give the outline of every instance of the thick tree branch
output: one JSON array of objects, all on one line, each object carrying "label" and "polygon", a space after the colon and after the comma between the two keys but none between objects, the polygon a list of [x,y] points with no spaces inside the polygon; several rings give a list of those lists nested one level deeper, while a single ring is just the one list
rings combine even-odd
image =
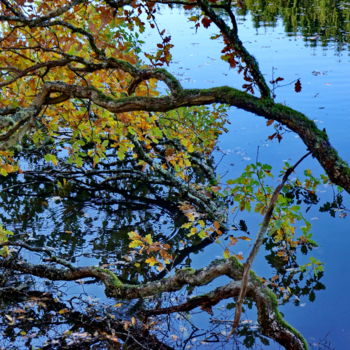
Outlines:
[{"label": "thick tree branch", "polygon": [[88,99],[113,113],[119,113],[133,111],[142,111],[164,112],[185,106],[195,106],[216,103],[223,103],[253,113],[258,116],[262,116],[268,120],[275,120],[298,134],[312,154],[316,158],[327,173],[332,182],[342,187],[350,194],[350,170],[348,165],[344,160],[340,158],[337,152],[331,145],[325,131],[319,130],[314,122],[301,113],[284,105],[277,103],[267,99],[260,99],[249,94],[230,87],[225,86],[206,89],[185,89],[180,93],[175,96],[173,95],[157,97],[128,97],[117,99],[111,98],[95,88],[70,85],[60,82],[50,82],[45,85],[42,92],[33,103],[36,108],[40,108],[51,101],[47,97],[53,92],[61,92],[72,98],[77,98]]},{"label": "thick tree branch", "polygon": [[[284,320],[277,307],[278,306],[276,298],[272,292],[268,288],[250,281],[247,285],[247,297],[255,302],[257,307],[259,325],[262,333],[282,345],[289,350],[307,350],[308,346],[304,338]],[[226,285],[219,287],[212,291],[206,294],[191,298],[186,302],[182,304],[159,309],[154,309],[146,310],[141,313],[147,317],[165,314],[170,314],[176,312],[188,312],[200,306],[205,311],[210,312],[211,308],[222,300],[238,296],[241,289],[241,281],[233,281]]]},{"label": "thick tree branch", "polygon": [[[215,103],[221,103],[236,107],[263,117],[269,120],[275,120],[298,134],[312,154],[316,158],[327,173],[332,182],[342,187],[350,194],[350,170],[348,165],[344,160],[340,158],[336,150],[331,146],[326,132],[318,129],[315,123],[301,113],[281,104],[275,103],[271,100],[263,100],[233,88],[225,86],[207,89],[184,89],[180,94],[158,97],[140,97],[136,96],[117,99],[112,98],[104,94],[100,91],[92,87],[85,87],[74,85],[70,85],[60,82],[46,83],[41,94],[37,96],[31,111],[39,110],[52,102],[49,97],[52,92],[59,92],[65,95],[65,97],[88,99],[115,114],[132,111],[144,111],[163,112],[185,106],[190,106],[203,105]],[[4,142],[4,136],[2,138]]]},{"label": "thick tree branch", "polygon": [[[102,282],[105,286],[107,296],[119,299],[132,299],[149,297],[158,295],[164,292],[172,292],[180,290],[186,285],[194,287],[206,285],[218,277],[225,275],[231,278],[235,281],[239,281],[242,277],[243,267],[233,256],[231,258],[214,262],[202,269],[197,270],[189,269],[177,270],[173,276],[158,281],[148,282],[139,285],[123,284],[115,274],[108,270],[92,266],[71,268],[72,269],[62,269],[47,265],[35,264],[31,264],[27,262],[8,259],[2,261],[2,267],[54,281],[72,281],[88,277],[96,278]],[[277,341],[288,349],[307,350],[307,345],[302,336],[284,321],[277,309],[277,301],[273,293],[266,287],[262,283],[253,273],[250,273],[249,280],[249,289],[247,296],[251,297],[257,304],[259,321],[264,334]],[[240,288],[240,284],[232,283],[213,291],[223,293],[223,297],[228,297],[238,293]],[[209,293],[205,301],[214,305],[217,301],[214,294]],[[195,300],[195,305],[199,304]],[[7,245],[4,242],[2,246]]]}]

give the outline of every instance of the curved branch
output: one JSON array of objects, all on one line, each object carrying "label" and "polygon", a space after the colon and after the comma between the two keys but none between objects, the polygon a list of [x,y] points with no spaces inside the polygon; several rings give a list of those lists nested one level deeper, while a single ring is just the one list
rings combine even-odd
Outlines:
[{"label": "curved branch", "polygon": [[[139,285],[123,284],[115,274],[108,270],[93,266],[81,267],[73,267],[70,269],[62,269],[47,265],[37,264],[31,264],[27,262],[8,259],[2,260],[2,267],[39,277],[49,279],[55,281],[72,281],[88,277],[96,278],[102,282],[105,286],[105,292],[107,296],[119,299],[129,299],[143,298],[158,295],[164,292],[172,292],[180,290],[186,285],[195,287],[206,285],[218,277],[225,275],[236,281],[242,279],[243,267],[234,256],[230,258],[213,262],[204,268],[198,270],[186,269],[176,271],[174,275],[159,281],[147,282]],[[253,299],[256,303],[258,310],[258,317],[263,333],[283,345],[288,349],[307,350],[307,344],[301,335],[285,322],[278,311],[276,298],[272,292],[260,282],[259,278],[254,274],[250,272],[248,287],[247,296]],[[240,289],[240,284],[234,282],[223,287],[220,287],[203,299],[198,299],[194,303],[195,307],[199,305],[197,301],[207,302],[207,305],[214,304],[218,302],[216,295],[221,292],[223,298],[231,297],[238,294]],[[11,245],[10,241],[1,245]]]},{"label": "curved branch", "polygon": [[36,18],[30,18],[26,17],[21,13],[16,10],[11,6],[10,6],[6,0],[2,0],[6,7],[7,7],[16,15],[14,16],[0,15],[0,21],[8,21],[19,22],[27,24],[33,26],[59,16],[70,10],[72,8],[77,5],[85,2],[87,0],[72,0],[68,4],[58,8],[49,12],[45,15],[40,16]]},{"label": "curved branch", "polygon": [[[278,306],[276,298],[272,292],[266,287],[249,282],[247,286],[247,297],[256,303],[260,328],[261,333],[276,341],[287,349],[292,350],[308,350],[308,345],[306,341],[299,332],[290,326],[283,318],[281,314],[278,310]],[[238,296],[240,292],[240,281],[233,281],[228,284],[217,288],[209,293],[189,299],[188,301],[182,304],[165,308],[141,311],[146,317],[163,314],[168,314],[176,312],[187,312],[199,307],[206,311],[210,311],[211,307],[222,301],[222,300]]]},{"label": "curved branch", "polygon": [[[54,281],[73,281],[85,278],[96,278],[104,284],[106,289],[106,295],[110,297],[125,299],[133,299],[149,297],[165,292],[173,292],[182,289],[184,285],[197,286],[202,286],[207,284],[219,276],[226,275],[235,280],[241,279],[243,271],[242,265],[234,258],[219,261],[215,261],[205,268],[197,270],[189,269],[177,270],[173,276],[157,281],[153,281],[138,285],[124,284],[120,281],[116,274],[108,270],[93,266],[77,267],[70,266],[68,269],[59,268],[46,264],[32,264],[22,260],[14,260],[10,258],[2,261],[1,266],[9,269]],[[27,248],[26,243],[3,242],[0,246],[19,246]],[[48,250],[37,248],[33,248],[34,251],[41,251],[48,255]]]},{"label": "curved branch", "polygon": [[180,107],[189,106],[196,106],[217,103],[221,103],[236,107],[263,117],[269,120],[275,120],[298,134],[312,154],[319,162],[328,175],[332,182],[342,187],[350,194],[350,170],[348,164],[338,155],[336,150],[332,146],[325,131],[319,130],[314,122],[301,113],[291,108],[268,99],[261,99],[248,94],[228,86],[217,87],[206,89],[185,89],[176,95],[163,96],[159,97],[143,97],[135,96],[116,99],[109,97],[93,87],[85,87],[73,85],[69,85],[61,82],[50,82],[45,85],[42,92],[34,102],[34,106],[39,108],[45,105],[48,95],[53,92],[59,92],[64,93],[72,98],[77,98],[88,99],[101,107],[106,109],[115,114],[124,112],[137,111],[166,112]]},{"label": "curved branch", "polygon": [[222,18],[218,15],[215,12],[209,4],[207,0],[197,0],[197,2],[200,6],[203,11],[216,25],[221,31],[224,36],[240,57],[246,64],[249,70],[249,71],[260,91],[261,97],[266,98],[270,98],[271,94],[270,90],[266,82],[264,77],[260,71],[258,64],[256,60],[247,50],[238,36],[238,30],[236,21],[234,15],[231,10],[228,11],[232,24],[232,29],[230,29]]},{"label": "curved branch", "polygon": [[0,83],[0,88],[9,85],[13,83],[17,80],[25,76],[30,73],[42,68],[46,68],[48,69],[61,66],[64,66],[73,61],[69,59],[63,59],[61,60],[49,61],[41,63],[36,64],[25,69],[21,71],[19,71],[17,75],[11,79]]}]

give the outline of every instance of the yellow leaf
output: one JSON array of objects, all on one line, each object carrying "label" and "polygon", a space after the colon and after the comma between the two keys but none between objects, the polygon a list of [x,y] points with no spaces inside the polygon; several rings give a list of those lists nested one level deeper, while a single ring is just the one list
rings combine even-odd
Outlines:
[{"label": "yellow leaf", "polygon": [[158,263],[158,261],[155,257],[151,257],[145,260],[145,262],[149,264],[151,266],[153,266]]},{"label": "yellow leaf", "polygon": [[58,163],[58,161],[55,155],[50,154],[46,154],[44,157],[44,158],[47,162],[51,162],[56,166]]},{"label": "yellow leaf", "polygon": [[190,237],[196,234],[197,232],[197,228],[196,227],[192,227],[189,234],[187,234],[187,237]]},{"label": "yellow leaf", "polygon": [[193,222],[195,220],[195,216],[194,213],[185,213],[185,214],[189,221]]},{"label": "yellow leaf", "polygon": [[198,220],[198,224],[203,228],[205,227],[205,222],[202,220]]},{"label": "yellow leaf", "polygon": [[144,238],[144,241],[150,245],[153,243],[152,237],[151,234],[147,234]]},{"label": "yellow leaf", "polygon": [[142,241],[138,240],[133,240],[133,241],[129,243],[129,248],[133,248],[140,247],[144,246],[144,243]]},{"label": "yellow leaf", "polygon": [[63,309],[59,310],[58,313],[60,314],[64,314],[70,311],[66,308]]},{"label": "yellow leaf", "polygon": [[227,259],[231,256],[230,251],[226,248],[224,251],[223,255],[225,259]]},{"label": "yellow leaf", "polygon": [[203,239],[204,238],[208,236],[207,232],[203,230],[201,230],[198,234],[199,237]]},{"label": "yellow leaf", "polygon": [[138,233],[134,231],[130,231],[128,234],[129,239],[132,240],[139,239],[140,237]]}]

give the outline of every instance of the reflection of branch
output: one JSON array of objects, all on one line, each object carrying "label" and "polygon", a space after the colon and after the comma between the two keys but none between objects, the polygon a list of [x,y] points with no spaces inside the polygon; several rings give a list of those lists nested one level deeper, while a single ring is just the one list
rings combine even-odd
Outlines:
[{"label": "reflection of branch", "polygon": [[[236,280],[241,278],[242,271],[242,267],[234,258],[226,260],[216,261],[203,269],[195,270],[189,269],[177,270],[173,276],[157,281],[152,281],[137,285],[123,284],[115,274],[108,270],[93,266],[78,267],[74,267],[69,264],[68,269],[61,269],[48,264],[32,264],[23,260],[18,260],[10,259],[3,259],[1,266],[5,268],[47,279],[54,281],[73,281],[85,278],[96,278],[102,282],[106,288],[106,295],[110,297],[126,299],[133,299],[153,296],[165,292],[172,292],[180,290],[184,285],[197,286],[202,286],[207,284],[219,276],[226,275]],[[6,242],[0,244],[0,246],[16,246],[47,254],[50,256],[50,261],[62,264],[61,259],[53,257],[51,252],[44,248],[30,248],[27,244],[19,242]]]},{"label": "reflection of branch", "polygon": [[244,270],[241,284],[241,288],[236,305],[236,309],[231,334],[233,334],[238,327],[242,311],[242,307],[247,290],[248,286],[248,280],[251,267],[254,260],[263,242],[264,237],[268,229],[274,208],[278,199],[279,194],[288,179],[289,176],[295,169],[305,158],[311,154],[311,152],[309,152],[302,157],[291,167],[286,171],[282,179],[281,183],[277,186],[272,195],[269,202],[261,227],[257,236],[253,247],[244,265]]},{"label": "reflection of branch", "polygon": [[14,242],[8,241],[6,242],[0,243],[0,247],[9,246],[24,248],[30,251],[36,252],[43,253],[49,256],[50,257],[44,260],[48,262],[53,262],[61,265],[73,270],[74,268],[70,263],[63,259],[57,257],[53,255],[54,250],[46,248],[34,247],[26,243],[17,241],[18,242]]},{"label": "reflection of branch", "polygon": [[[221,287],[202,297],[197,297],[168,312],[175,312],[200,306],[206,309],[223,299],[237,295],[240,289],[240,282],[243,272],[243,267],[235,257],[230,258],[213,262],[204,268],[198,270],[190,269],[177,270],[173,276],[157,281],[153,281],[140,284],[123,284],[116,274],[106,269],[93,266],[75,267],[69,265],[67,269],[62,269],[46,264],[32,264],[25,261],[11,258],[2,260],[1,266],[3,268],[55,281],[74,281],[85,278],[98,278],[105,286],[105,292],[108,297],[127,300],[155,296],[165,292],[172,292],[180,290],[185,286],[197,287],[207,285],[218,277],[226,275],[235,281],[225,286]],[[254,274],[250,272],[246,289],[248,297],[255,301],[258,311],[259,321],[263,333],[282,344],[295,344],[295,349],[306,349],[303,338],[283,320],[277,308],[277,301],[274,295]],[[62,264],[61,259],[53,257],[51,251],[44,248],[33,248],[24,243],[9,242],[0,244],[0,246],[9,245],[22,247],[35,251],[42,252],[50,256],[50,261]],[[167,313],[167,310],[161,310],[154,313]],[[151,310],[147,313],[152,314]]]},{"label": "reflection of branch", "polygon": [[176,312],[188,312],[200,306],[203,309],[208,308],[208,311],[213,306],[225,299],[231,298],[238,295],[240,290],[240,281],[233,281],[228,284],[224,286],[217,288],[209,293],[191,298],[186,302],[182,304],[158,309],[153,309],[142,311],[142,315],[149,316],[164,314],[170,314]]},{"label": "reflection of branch", "polygon": [[[308,350],[307,343],[300,334],[285,322],[277,308],[277,301],[272,292],[252,278],[250,278],[250,281],[247,285],[247,297],[255,301],[257,308],[258,318],[262,333],[282,345],[287,349],[300,350]],[[233,281],[228,284],[218,288],[206,294],[191,298],[186,302],[182,304],[159,309],[153,309],[142,311],[142,315],[148,317],[163,314],[168,314],[176,312],[187,312],[199,307],[204,311],[211,313],[211,307],[223,300],[237,296],[240,292],[240,282]]]},{"label": "reflection of branch", "polygon": [[[118,333],[118,338],[124,342],[124,349],[142,350],[154,348],[161,350],[172,350],[172,348],[160,341],[145,328],[132,325],[130,321],[114,319],[110,314],[102,314],[102,316],[96,317],[98,312],[89,306],[90,311],[86,312],[78,311],[65,303],[60,301],[53,295],[49,293],[38,291],[23,291],[15,287],[8,287],[6,288],[0,288],[0,295],[1,299],[11,302],[18,300],[23,303],[28,302],[32,304],[36,302],[45,307],[46,313],[53,312],[53,315],[57,315],[61,319],[63,318],[68,324],[72,324],[76,328],[82,328],[86,331],[102,340],[106,340],[114,349],[118,340],[114,335]],[[28,327],[28,317],[22,317],[17,319],[13,326],[20,329]],[[48,326],[46,322],[52,321],[52,325],[56,326],[52,316],[49,321],[45,321],[40,318],[37,325],[38,328],[42,327],[42,322],[45,322],[45,326]],[[54,339],[57,347],[64,338],[62,336]],[[52,349],[49,343],[40,349]],[[30,323],[33,328],[34,319]],[[32,308],[28,310],[33,313]],[[64,310],[64,313],[59,311]],[[78,344],[74,346],[77,348]]]}]

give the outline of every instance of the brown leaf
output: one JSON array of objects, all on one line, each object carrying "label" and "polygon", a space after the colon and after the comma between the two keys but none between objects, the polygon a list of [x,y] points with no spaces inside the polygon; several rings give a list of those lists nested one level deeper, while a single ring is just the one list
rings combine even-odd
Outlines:
[{"label": "brown leaf", "polygon": [[294,88],[295,92],[299,93],[300,91],[301,93],[302,87],[300,80],[298,79],[295,84]]},{"label": "brown leaf", "polygon": [[203,17],[201,21],[204,27],[207,28],[209,27],[212,21],[207,17]]}]

